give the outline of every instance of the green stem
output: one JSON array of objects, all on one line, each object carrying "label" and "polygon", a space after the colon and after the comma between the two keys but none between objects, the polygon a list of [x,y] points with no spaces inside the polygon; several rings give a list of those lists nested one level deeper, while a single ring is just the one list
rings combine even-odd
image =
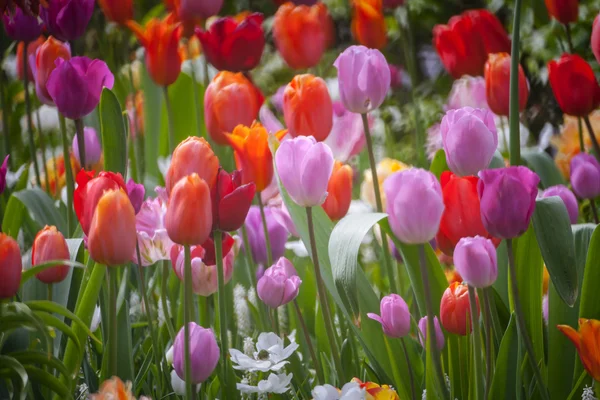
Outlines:
[{"label": "green stem", "polygon": [[[5,94],[5,74],[0,70],[0,108],[2,111],[2,128],[3,136],[4,156],[5,156],[11,153],[10,137],[9,130],[9,121],[10,113],[8,105],[6,101]],[[9,157],[9,161],[8,164],[10,168],[12,165],[12,161]]]},{"label": "green stem", "polygon": [[594,222],[599,225],[600,221],[598,215],[598,214],[596,206],[595,201],[592,197],[592,199],[589,199],[591,211],[594,219]]},{"label": "green stem", "polygon": [[512,166],[521,164],[520,149],[519,105],[519,62],[520,58],[519,54],[520,36],[521,11],[522,5],[522,0],[515,0],[514,9],[513,31],[512,38],[511,59],[510,82],[510,106],[509,110],[510,126],[510,163]]},{"label": "green stem", "polygon": [[483,368],[481,356],[482,351],[479,320],[475,290],[475,288],[468,284],[468,293],[470,309],[472,330],[473,344],[474,366],[476,378],[475,381],[476,399],[481,399],[484,388],[481,381],[482,377]]},{"label": "green stem", "polygon": [[[65,117],[59,113],[59,118],[61,130],[63,150],[64,163],[66,179],[67,193],[67,223],[69,236],[72,231],[73,225],[71,221],[73,214],[73,202],[74,184],[73,173],[71,167],[71,162],[67,132]],[[55,184],[57,188],[57,192],[59,193],[58,188],[58,171],[55,169]]]},{"label": "green stem", "polygon": [[228,387],[227,359],[228,355],[227,316],[226,294],[225,290],[224,271],[222,249],[222,232],[217,229],[214,233],[215,254],[217,265],[218,293],[218,301],[221,343],[221,357],[223,380],[224,389]]},{"label": "green stem", "polygon": [[191,315],[193,306],[192,291],[192,282],[191,259],[191,250],[189,245],[185,245],[184,248],[185,259],[184,274],[184,341],[185,363],[185,382],[187,399],[193,399],[195,386],[192,383],[191,358],[190,349],[191,345],[190,340],[190,329]]},{"label": "green stem", "polygon": [[261,193],[257,191],[256,196],[260,211],[264,234],[265,238],[267,257],[267,261],[268,265],[264,267],[268,268],[273,265],[272,253],[270,239],[267,222],[263,202],[262,204]]},{"label": "green stem", "polygon": [[109,282],[109,304],[108,327],[109,336],[108,341],[108,355],[109,359],[108,366],[109,364],[107,378],[113,376],[117,376],[118,355],[117,338],[117,299],[118,293],[117,270],[112,268],[108,268],[107,271]]},{"label": "green stem", "polygon": [[321,303],[321,307],[326,331],[333,358],[336,371],[338,375],[339,384],[341,385],[345,382],[342,363],[339,353],[330,312],[330,308],[328,304],[327,294],[324,285],[321,273],[315,236],[312,213],[312,207],[306,207],[307,218],[310,241],[311,252],[314,268],[318,292],[318,296]]},{"label": "green stem", "polygon": [[415,387],[413,370],[412,367],[405,342],[405,338],[400,338],[400,340],[403,350],[407,367],[409,373],[409,377],[411,390],[411,399],[413,400],[417,400],[417,396]]},{"label": "green stem", "polygon": [[29,79],[27,71],[28,60],[27,59],[28,54],[27,49],[28,43],[24,41],[23,62],[23,80],[25,100],[26,112],[26,118],[28,129],[28,139],[30,151],[33,163],[36,180],[38,186],[41,187],[41,182],[40,171],[36,154],[32,117],[31,101],[29,93],[28,81]]},{"label": "green stem", "polygon": [[133,150],[136,159],[135,164],[137,168],[138,178],[137,182],[144,182],[144,161],[141,153],[143,152],[143,147],[141,144],[141,133],[138,126],[137,121],[136,93],[135,89],[132,66],[130,62],[128,69],[128,73],[130,82],[130,93],[132,97],[132,113],[133,127],[136,135],[135,138],[131,134]]},{"label": "green stem", "polygon": [[580,150],[581,152],[585,152],[586,151],[585,146],[583,129],[582,122],[582,118],[580,117],[578,117],[578,126],[579,140]]},{"label": "green stem", "polygon": [[250,246],[247,231],[245,223],[242,227],[242,237],[246,262],[247,270],[249,281],[252,285],[252,287],[256,287],[257,283],[256,276],[256,270],[253,266],[253,261],[252,259]]},{"label": "green stem", "polygon": [[485,387],[485,394],[484,399],[488,400],[491,387],[492,379],[493,366],[492,347],[492,318],[490,310],[489,300],[485,288],[481,290],[483,305],[483,316],[485,328],[485,344],[486,364]]},{"label": "green stem", "polygon": [[326,383],[321,366],[315,352],[310,336],[308,329],[306,325],[299,306],[296,299],[293,300],[294,307],[306,341],[311,358],[315,367],[317,378],[320,384],[323,385]]},{"label": "green stem", "polygon": [[200,97],[198,91],[198,85],[194,63],[194,61],[192,58],[192,53],[190,48],[191,44],[189,40],[187,46],[188,58],[190,62],[192,83],[193,83],[193,93],[194,99],[197,134],[198,137],[203,137],[202,130],[202,122],[201,111],[202,107],[200,103]]},{"label": "green stem", "polygon": [[38,108],[36,111],[36,119],[38,135],[40,144],[42,161],[46,187],[46,192],[50,193],[50,179],[48,171],[46,153],[46,143],[41,127],[41,120],[39,110]]},{"label": "green stem", "polygon": [[50,283],[47,285],[48,295],[48,299],[51,303],[53,300],[53,285],[54,284]]},{"label": "green stem", "polygon": [[571,31],[570,26],[567,22],[566,24],[564,24],[566,35],[569,51],[569,53],[574,54],[574,47],[573,45]]},{"label": "green stem", "polygon": [[528,333],[521,305],[517,284],[516,264],[514,258],[512,239],[506,239],[509,262],[509,276],[510,280],[509,284],[513,301],[518,330],[524,344],[527,355],[541,394],[544,399],[548,400],[549,396],[540,371],[537,364],[537,360],[531,339]]},{"label": "green stem", "polygon": [[164,86],[163,91],[166,109],[167,113],[168,125],[168,140],[169,152],[172,153],[175,148],[175,142],[174,119],[170,99],[169,100],[168,86]]},{"label": "green stem", "polygon": [[168,296],[167,290],[168,286],[169,268],[169,261],[163,260],[162,264],[161,295],[161,300],[165,322],[168,331],[172,342],[175,340],[176,334],[170,316],[169,308],[167,300]]},{"label": "green stem", "polygon": [[[372,177],[377,209],[379,213],[383,212],[383,205],[381,197],[380,187],[377,175],[377,168],[374,155],[372,139],[368,122],[368,118],[367,114],[361,114],[363,123],[364,132],[366,140]],[[382,246],[382,250],[383,254],[385,271],[389,281],[390,291],[394,293],[398,293],[391,263],[391,256],[389,250],[389,245],[387,239],[387,235],[381,230]]]},{"label": "green stem", "polygon": [[595,154],[595,156],[599,161],[600,159],[600,146],[596,138],[589,116],[584,116],[583,119],[587,128],[592,144],[593,149]]},{"label": "green stem", "polygon": [[76,128],[76,132],[78,145],[79,157],[80,164],[82,168],[87,170],[88,168],[85,151],[85,139],[83,121],[79,119],[74,120]]}]

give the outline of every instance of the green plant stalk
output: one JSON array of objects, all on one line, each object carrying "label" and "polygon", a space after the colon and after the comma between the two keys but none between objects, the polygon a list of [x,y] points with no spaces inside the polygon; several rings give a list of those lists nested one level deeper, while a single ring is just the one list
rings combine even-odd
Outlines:
[{"label": "green plant stalk", "polygon": [[520,57],[519,53],[521,16],[522,0],[515,0],[514,9],[514,14],[512,40],[511,57],[510,82],[510,105],[509,109],[510,127],[510,151],[509,156],[510,164],[514,166],[521,164],[520,147],[519,107],[519,65]]},{"label": "green plant stalk", "polygon": [[80,164],[83,169],[88,169],[85,151],[85,139],[83,121],[80,119],[75,119],[74,122],[76,127],[76,131],[78,146]]},{"label": "green plant stalk", "polygon": [[193,399],[195,387],[192,383],[191,358],[190,349],[190,325],[193,306],[192,291],[191,251],[190,246],[185,244],[184,249],[185,260],[184,273],[184,341],[185,363],[185,382],[187,399]]},{"label": "green plant stalk", "polygon": [[481,297],[483,301],[483,316],[486,336],[485,337],[486,370],[485,381],[485,390],[484,399],[488,400],[492,382],[493,365],[494,361],[492,355],[492,317],[490,309],[489,300],[486,288],[481,290]]},{"label": "green plant stalk", "polygon": [[590,121],[589,116],[584,116],[583,119],[587,128],[592,144],[593,149],[595,154],[595,156],[599,161],[600,159],[600,146],[597,140],[594,132],[593,127]]},{"label": "green plant stalk", "polygon": [[[381,197],[380,187],[377,175],[376,163],[374,155],[372,139],[369,127],[367,114],[361,114],[363,123],[364,132],[366,140],[372,177],[377,209],[378,212],[383,212],[383,205]],[[391,258],[387,236],[383,231],[381,231],[382,245],[382,250],[384,261],[384,266],[389,282],[390,291],[397,294],[397,288],[391,263]]]},{"label": "green plant stalk", "polygon": [[600,223],[596,206],[595,200],[593,198],[589,200],[591,210],[594,220],[595,223],[598,224]]},{"label": "green plant stalk", "polygon": [[245,223],[242,227],[242,237],[244,248],[245,257],[246,263],[249,282],[251,281],[252,287],[256,287],[257,283],[256,276],[256,270],[254,269],[250,246],[247,231]]},{"label": "green plant stalk", "polygon": [[264,206],[261,197],[261,193],[257,192],[256,196],[260,211],[264,234],[265,238],[267,257],[267,261],[268,265],[265,267],[267,268],[273,265],[271,246],[270,239]]},{"label": "green plant stalk", "polygon": [[[30,97],[28,84],[29,78],[27,73],[23,73],[23,80],[25,100],[26,112],[26,117],[28,129],[28,141],[31,155],[33,163],[37,186],[41,187],[41,182],[40,171],[36,154],[36,150],[35,146],[33,126],[32,116],[31,101]],[[28,54],[27,49],[28,43],[24,42],[23,60],[23,64],[25,71],[28,64],[27,58]]]},{"label": "green plant stalk", "polygon": [[221,344],[221,357],[223,380],[223,387],[228,390],[227,358],[229,351],[228,346],[227,323],[228,322],[227,315],[226,293],[225,289],[224,272],[222,248],[222,232],[215,229],[214,234],[215,254],[217,265],[218,293],[219,323]]},{"label": "green plant stalk", "polygon": [[117,375],[118,356],[117,335],[117,300],[118,292],[117,271],[112,268],[108,268],[107,271],[109,282],[109,304],[108,327],[109,336],[108,341],[108,356],[109,360],[108,365],[108,375],[104,378],[109,378]]},{"label": "green plant stalk", "polygon": [[167,294],[169,271],[169,260],[163,260],[162,263],[161,291],[161,300],[165,322],[171,341],[174,342],[176,334],[171,320],[169,308],[167,300],[168,292]]},{"label": "green plant stalk", "polygon": [[400,340],[405,358],[406,363],[409,374],[409,378],[411,390],[411,399],[413,400],[417,400],[417,396],[415,387],[413,370],[412,367],[406,346],[404,338],[400,338]]},{"label": "green plant stalk", "polygon": [[175,136],[174,119],[170,99],[169,100],[168,86],[164,86],[163,91],[166,109],[167,113],[168,127],[168,139],[169,153],[173,153],[175,146]]},{"label": "green plant stalk", "polygon": [[516,317],[517,327],[525,348],[529,362],[533,371],[535,380],[537,381],[537,385],[541,394],[544,399],[549,400],[549,396],[540,371],[538,367],[532,342],[527,330],[519,296],[517,284],[516,264],[514,258],[512,239],[506,239],[509,262],[509,284]]},{"label": "green plant stalk", "polygon": [[[4,74],[0,72],[0,108],[2,111],[3,145],[4,155],[7,155],[11,153],[11,149],[9,129],[9,118],[10,114],[8,105],[5,98],[5,93],[4,89],[5,85]],[[8,164],[10,168],[12,165],[12,161],[9,157]]]},{"label": "green plant stalk", "polygon": [[475,288],[468,284],[468,294],[470,307],[470,311],[472,330],[474,357],[474,365],[476,377],[475,381],[476,399],[481,399],[483,393],[484,387],[482,383],[482,376],[483,368],[481,356],[482,352],[482,346],[481,342],[480,329]]},{"label": "green plant stalk", "polygon": [[567,22],[566,24],[564,24],[567,41],[569,50],[569,53],[574,54],[574,47],[573,45],[571,31],[570,26]]},{"label": "green plant stalk", "polygon": [[578,117],[578,126],[579,140],[580,150],[581,152],[585,152],[586,151],[585,147],[584,136],[583,130],[582,121],[581,117]]},{"label": "green plant stalk", "polygon": [[306,341],[311,358],[315,367],[317,378],[320,384],[323,385],[326,383],[321,366],[315,352],[310,336],[310,334],[306,325],[299,306],[296,299],[294,299],[293,302],[294,307]]},{"label": "green plant stalk", "polygon": [[133,152],[136,159],[134,163],[137,168],[139,182],[144,182],[144,159],[143,155],[144,147],[141,141],[141,133],[138,126],[137,122],[136,94],[134,82],[133,73],[132,67],[130,62],[128,69],[128,73],[130,82],[130,93],[132,97],[132,115],[133,125],[136,135],[135,139],[131,134],[131,139],[133,148]]},{"label": "green plant stalk", "polygon": [[344,378],[343,368],[336,340],[335,333],[330,313],[330,308],[328,302],[327,295],[321,274],[320,266],[314,230],[312,211],[312,207],[306,207],[311,252],[317,285],[318,295],[321,305],[324,323],[335,367],[340,385],[346,382]]},{"label": "green plant stalk", "polygon": [[202,118],[200,112],[202,108],[200,104],[200,97],[198,91],[198,83],[194,63],[192,58],[191,43],[189,40],[187,46],[188,58],[190,62],[191,72],[191,76],[193,87],[193,95],[194,99],[197,134],[198,137],[203,137],[202,132]]},{"label": "green plant stalk", "polygon": [[[59,113],[59,118],[62,138],[63,152],[65,171],[67,191],[67,218],[68,236],[70,236],[73,227],[71,222],[73,214],[73,204],[74,184],[73,173],[71,167],[69,147],[69,143],[67,135],[66,121],[63,115]],[[55,175],[58,173],[55,170]]]},{"label": "green plant stalk", "polygon": [[39,109],[36,112],[36,120],[39,139],[40,144],[42,161],[45,180],[46,186],[46,191],[50,194],[50,186],[49,179],[50,179],[47,166],[46,149],[46,144],[43,133],[41,127],[42,126],[41,121]]}]

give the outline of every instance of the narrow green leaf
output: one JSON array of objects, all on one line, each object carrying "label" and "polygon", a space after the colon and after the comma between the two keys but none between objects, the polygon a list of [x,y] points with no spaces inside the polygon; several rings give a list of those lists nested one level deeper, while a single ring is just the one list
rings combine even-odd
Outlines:
[{"label": "narrow green leaf", "polygon": [[600,269],[597,264],[600,259],[600,225],[595,228],[590,240],[587,255],[583,279],[581,300],[579,312],[579,318],[600,319],[600,290],[597,289],[600,287]]},{"label": "narrow green leaf", "polygon": [[146,174],[158,182],[162,179],[159,171],[157,162],[158,158],[161,154],[159,151],[159,143],[161,136],[161,113],[163,100],[162,89],[153,82],[148,73],[145,63],[142,63],[141,72],[141,87],[144,94],[144,139],[145,167]]},{"label": "narrow green leaf", "polygon": [[73,397],[69,389],[66,385],[62,383],[55,377],[49,373],[41,369],[32,366],[26,365],[25,368],[31,381],[37,383],[50,389],[60,396],[66,398],[71,399]]},{"label": "narrow green leaf", "polygon": [[23,226],[23,218],[26,211],[25,205],[17,198],[13,196],[11,196],[8,201],[2,222],[2,228],[3,232],[15,239],[18,237],[19,232]]},{"label": "narrow green leaf", "polygon": [[492,385],[490,393],[490,399],[497,399],[514,400],[516,395],[517,388],[516,381],[516,370],[518,366],[518,339],[515,317],[513,313],[506,331],[502,339],[496,362],[495,374],[492,381]]},{"label": "narrow green leaf", "polygon": [[553,159],[544,151],[537,149],[524,149],[521,155],[523,159],[532,170],[538,174],[541,180],[542,187],[545,188],[552,186],[566,183],[561,173],[558,169]]},{"label": "narrow green leaf", "polygon": [[32,188],[13,193],[11,197],[17,198],[25,207],[29,212],[33,220],[41,227],[48,225],[53,225],[64,234],[66,234],[66,223],[58,211],[54,204],[54,202],[45,192],[38,188]]},{"label": "narrow green leaf", "polygon": [[[131,381],[135,378],[133,356],[133,348],[131,336],[131,327],[129,315],[129,304],[126,300],[123,306],[120,310],[117,317],[117,351],[119,356],[118,360],[117,371],[118,376],[124,381]],[[153,349],[150,351],[158,351],[158,349]]]},{"label": "narrow green leaf", "polygon": [[25,304],[33,310],[45,311],[51,313],[55,313],[70,319],[82,329],[86,332],[88,336],[98,343],[101,344],[100,340],[94,336],[90,329],[80,318],[65,307],[57,303],[45,300],[37,300],[33,301],[30,301]]},{"label": "narrow green leaf", "polygon": [[81,343],[78,338],[74,333],[72,329],[66,324],[57,318],[50,314],[43,312],[35,312],[38,318],[48,327],[52,327],[57,329],[62,332],[72,340],[73,340],[76,346],[81,350]]},{"label": "narrow green leaf", "polygon": [[49,356],[47,353],[41,351],[33,350],[23,350],[25,351],[11,352],[10,356],[14,358],[22,364],[39,364],[46,365],[52,368],[70,379],[69,375],[66,368],[63,363],[59,359],[52,355]]},{"label": "narrow green leaf", "polygon": [[443,172],[449,170],[449,167],[447,163],[445,151],[443,149],[439,149],[435,154],[430,167],[430,172],[432,172],[436,177],[439,180]]},{"label": "narrow green leaf", "polygon": [[120,172],[125,177],[127,165],[127,143],[126,130],[122,115],[122,109],[117,98],[111,90],[104,88],[102,92],[99,106],[100,114],[100,122],[102,137],[102,143],[104,158],[104,165],[106,171]]},{"label": "narrow green leaf", "polygon": [[41,264],[37,265],[34,267],[30,268],[22,273],[21,282],[21,286],[30,279],[39,273],[45,270],[56,266],[63,265],[78,268],[85,268],[85,266],[79,262],[67,260],[54,260],[56,261],[51,261]]},{"label": "narrow green leaf", "polygon": [[5,375],[4,370],[7,369],[6,373],[10,375],[15,375],[19,378],[18,381],[12,381],[19,384],[14,385],[15,392],[14,397],[22,400],[26,399],[27,395],[26,387],[27,387],[29,379],[27,372],[24,368],[22,364],[18,362],[15,358],[8,356],[4,355],[0,355],[0,376]]}]

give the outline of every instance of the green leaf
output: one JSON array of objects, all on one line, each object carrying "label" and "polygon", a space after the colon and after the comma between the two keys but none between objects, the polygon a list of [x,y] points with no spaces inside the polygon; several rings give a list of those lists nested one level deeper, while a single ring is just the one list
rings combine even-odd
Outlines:
[{"label": "green leaf", "polygon": [[71,398],[73,397],[69,389],[66,385],[62,383],[55,377],[49,373],[41,369],[31,366],[27,365],[25,368],[31,381],[37,383],[50,389],[60,396],[62,397]]},{"label": "green leaf", "polygon": [[538,199],[533,216],[533,224],[538,244],[547,269],[554,286],[563,301],[571,307],[575,304],[578,294],[578,278],[576,264],[575,249],[569,216],[563,201],[557,195],[553,197]]},{"label": "green leaf", "polygon": [[32,188],[13,193],[7,206],[7,211],[4,216],[3,227],[6,225],[10,230],[9,234],[15,238],[18,231],[16,224],[20,224],[22,220],[17,215],[22,208],[17,205],[12,205],[13,202],[17,201],[21,203],[24,208],[28,210],[32,218],[38,225],[41,228],[46,225],[53,225],[64,234],[66,234],[66,225],[65,221],[60,214],[54,204],[54,201],[45,192],[38,188]]},{"label": "green leaf", "polygon": [[436,177],[439,180],[441,176],[444,171],[449,171],[449,167],[447,163],[445,151],[443,149],[439,149],[435,154],[430,167],[430,172],[432,172]]},{"label": "green leaf", "polygon": [[12,376],[16,375],[19,379],[14,381],[14,398],[18,398],[22,400],[26,399],[27,395],[27,391],[25,390],[28,384],[29,378],[27,372],[24,368],[22,364],[18,362],[15,358],[8,356],[4,355],[0,355],[0,376],[4,376],[7,375]]},{"label": "green leaf", "polygon": [[43,312],[35,312],[36,316],[48,327],[52,327],[57,329],[62,332],[72,340],[74,341],[76,346],[81,350],[81,343],[78,338],[73,331],[69,326],[59,319],[50,314]]},{"label": "green leaf", "polygon": [[518,344],[519,338],[517,334],[515,315],[513,314],[501,342],[496,361],[496,366],[491,388],[490,395],[490,399],[497,399],[514,400],[516,395],[517,390],[522,390],[516,386],[516,372],[518,365]]},{"label": "green leaf", "polygon": [[14,358],[22,364],[39,364],[46,365],[52,368],[58,372],[71,379],[66,368],[62,362],[57,358],[44,352],[35,350],[25,350],[23,351],[11,352],[10,356]]},{"label": "green leaf", "polygon": [[[132,381],[135,377],[134,373],[133,350],[131,335],[131,327],[129,315],[129,305],[127,301],[125,301],[124,305],[120,310],[117,317],[117,351],[119,356],[118,360],[117,371],[118,376],[124,381]],[[153,349],[150,351],[158,351],[158,349],[151,348]]]},{"label": "green leaf", "polygon": [[600,259],[600,224],[594,230],[589,245],[586,261],[583,280],[579,316],[581,318],[596,319],[600,319],[600,290],[597,289],[600,287],[600,269],[597,264]]},{"label": "green leaf", "polygon": [[64,265],[72,267],[81,268],[85,268],[85,266],[79,262],[67,260],[57,260],[53,261],[49,261],[45,263],[37,265],[34,267],[30,268],[22,273],[21,282],[21,286],[30,279],[39,273],[47,269],[57,266]]},{"label": "green leaf", "polygon": [[104,155],[104,164],[105,170],[109,171],[118,172],[125,176],[127,167],[127,143],[126,130],[122,114],[122,109],[116,96],[111,90],[104,88],[102,92],[99,106],[103,153]]},{"label": "green leaf", "polygon": [[142,63],[141,72],[141,87],[144,94],[144,138],[145,170],[148,176],[154,178],[158,183],[160,176],[157,161],[159,154],[159,141],[161,138],[161,113],[163,100],[162,89],[153,82],[148,73],[145,63]]},{"label": "green leaf", "polygon": [[522,157],[530,168],[539,175],[541,182],[543,188],[566,183],[561,173],[558,169],[553,159],[544,151],[537,149],[524,149],[521,154]]},{"label": "green leaf", "polygon": [[23,226],[23,218],[26,211],[25,205],[17,198],[13,196],[11,196],[8,201],[2,222],[2,228],[3,232],[15,239],[18,237],[19,232]]},{"label": "green leaf", "polygon": [[80,318],[65,307],[53,302],[45,300],[34,300],[26,303],[29,308],[33,310],[43,311],[51,313],[55,313],[70,319],[82,329],[87,333],[87,335],[99,344],[103,343],[99,339],[94,336],[89,327]]}]

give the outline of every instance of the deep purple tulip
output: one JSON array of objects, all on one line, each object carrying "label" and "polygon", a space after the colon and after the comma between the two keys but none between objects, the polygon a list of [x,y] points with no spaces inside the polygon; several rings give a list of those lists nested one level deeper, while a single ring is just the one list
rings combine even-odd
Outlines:
[{"label": "deep purple tulip", "polygon": [[578,197],[585,199],[591,199],[600,196],[600,164],[594,156],[586,153],[579,153],[571,159],[570,168],[570,179],[573,190]]},{"label": "deep purple tulip", "polygon": [[26,15],[20,8],[16,8],[13,14],[2,14],[2,19],[7,35],[12,39],[17,41],[30,42],[36,39],[41,35],[42,27],[37,17],[30,15]]},{"label": "deep purple tulip", "polygon": [[302,282],[297,273],[293,265],[288,259],[281,257],[274,265],[267,269],[257,283],[257,293],[259,298],[267,305],[272,308],[277,308],[288,303],[297,297],[300,285]]},{"label": "deep purple tulip", "polygon": [[2,194],[6,188],[6,176],[8,169],[8,162],[10,155],[7,155],[4,160],[1,166],[0,167],[0,194]]},{"label": "deep purple tulip", "polygon": [[145,193],[145,188],[143,184],[137,184],[133,179],[129,179],[126,185],[127,193],[134,209],[136,215],[138,214],[144,201]]},{"label": "deep purple tulip", "polygon": [[498,273],[496,249],[492,241],[486,238],[479,236],[473,237],[466,237],[459,240],[454,250],[453,257],[456,270],[467,284],[477,288],[485,288],[490,286],[496,281]]},{"label": "deep purple tulip", "polygon": [[[100,143],[95,129],[90,127],[85,127],[84,130],[85,152],[85,160],[88,165],[94,165],[100,161],[102,153],[102,148]],[[81,164],[79,151],[78,140],[78,135],[74,135],[72,145],[72,150],[74,155],[79,163]]]},{"label": "deep purple tulip", "polygon": [[[439,350],[443,349],[445,344],[445,340],[443,332],[440,326],[439,320],[436,315],[434,318],[434,327],[436,334],[436,343]],[[419,330],[423,336],[419,335],[419,341],[424,348],[427,337],[427,317],[425,316],[420,319],[418,323]]]},{"label": "deep purple tulip", "polygon": [[410,333],[411,323],[411,318],[408,306],[401,296],[394,294],[389,294],[381,299],[380,306],[380,315],[372,313],[367,313],[367,317],[381,323],[384,334],[390,337],[399,338],[406,336]]},{"label": "deep purple tulip", "polygon": [[95,0],[52,0],[47,7],[40,7],[40,16],[44,22],[50,34],[63,41],[72,41],[83,35],[91,18],[94,8]]},{"label": "deep purple tulip", "polygon": [[545,198],[553,196],[558,196],[564,203],[568,213],[570,220],[571,224],[576,224],[578,220],[578,215],[579,209],[576,197],[570,189],[563,185],[556,185],[548,188],[542,192],[541,197]]},{"label": "deep purple tulip", "polygon": [[479,173],[478,192],[480,200],[482,221],[487,231],[496,238],[508,239],[518,237],[528,229],[535,207],[535,202],[538,191],[537,187],[540,181],[539,176],[524,166],[515,166],[507,168],[484,170]]},{"label": "deep purple tulip", "polygon": [[[220,350],[212,329],[206,329],[193,322],[189,322],[189,326],[190,330],[189,335],[192,384],[198,384],[207,380],[213,372],[217,365],[220,355]],[[173,347],[173,366],[177,374],[181,379],[185,379],[185,330],[183,326],[176,336]]]},{"label": "deep purple tulip", "polygon": [[101,93],[104,87],[112,89],[114,82],[114,77],[105,62],[97,59],[93,60],[86,57],[75,57],[66,61],[62,58],[56,59],[56,68],[51,74],[48,80],[47,87],[49,94],[60,112],[65,116],[72,119],[79,119],[91,113],[99,103]]},{"label": "deep purple tulip", "polygon": [[[251,254],[255,263],[264,265],[268,265],[265,237],[259,206],[251,206],[246,218],[245,223],[247,231]],[[266,206],[264,210],[271,245],[272,259],[278,259],[284,255],[285,251],[285,244],[287,240],[288,234],[286,227],[279,222],[274,216],[271,207]]]}]

